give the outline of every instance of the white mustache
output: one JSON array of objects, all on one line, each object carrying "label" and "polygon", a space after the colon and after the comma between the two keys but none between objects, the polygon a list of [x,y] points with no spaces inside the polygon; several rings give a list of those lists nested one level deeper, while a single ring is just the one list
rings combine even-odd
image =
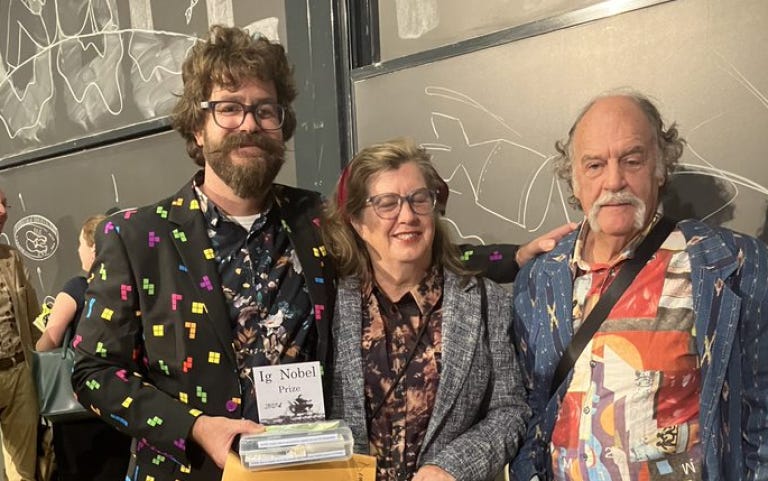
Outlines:
[{"label": "white mustache", "polygon": [[592,230],[599,233],[601,230],[597,217],[601,207],[610,204],[628,204],[635,208],[634,223],[634,227],[638,229],[642,228],[646,210],[646,206],[645,202],[627,190],[617,192],[607,192],[601,195],[594,203],[590,209],[587,219]]},{"label": "white mustache", "polygon": [[642,206],[642,201],[637,197],[628,191],[622,191],[618,192],[607,192],[601,195],[601,197],[594,203],[593,207],[594,209],[603,207],[604,205],[613,204],[629,204],[636,208]]}]

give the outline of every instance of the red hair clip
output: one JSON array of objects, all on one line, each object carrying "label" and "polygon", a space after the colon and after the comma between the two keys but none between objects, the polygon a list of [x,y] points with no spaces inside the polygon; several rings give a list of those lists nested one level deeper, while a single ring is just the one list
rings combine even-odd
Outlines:
[{"label": "red hair clip", "polygon": [[351,169],[350,167],[351,163],[348,163],[342,171],[337,186],[337,193],[336,200],[339,211],[345,220],[349,218],[346,207],[346,203],[348,196],[348,180]]}]

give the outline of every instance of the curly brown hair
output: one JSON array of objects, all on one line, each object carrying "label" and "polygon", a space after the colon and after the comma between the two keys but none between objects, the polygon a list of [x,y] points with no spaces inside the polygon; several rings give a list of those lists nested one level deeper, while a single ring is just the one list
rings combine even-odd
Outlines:
[{"label": "curly brown hair", "polygon": [[293,71],[288,62],[283,46],[272,42],[263,37],[254,38],[244,29],[215,25],[208,30],[208,38],[195,44],[182,65],[182,77],[184,88],[172,113],[172,125],[186,141],[186,149],[189,156],[200,166],[204,165],[203,151],[197,144],[194,134],[202,129],[206,118],[206,112],[200,108],[200,102],[207,101],[215,85],[234,90],[253,78],[265,82],[274,82],[278,101],[285,109],[285,118],[282,128],[284,141],[290,139],[295,131],[296,117],[292,105],[297,93],[293,77]]}]

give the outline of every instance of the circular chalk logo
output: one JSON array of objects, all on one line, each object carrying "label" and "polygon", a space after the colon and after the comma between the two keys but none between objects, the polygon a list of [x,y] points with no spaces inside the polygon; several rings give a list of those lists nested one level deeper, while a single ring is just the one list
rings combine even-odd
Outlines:
[{"label": "circular chalk logo", "polygon": [[14,240],[17,248],[27,257],[34,260],[45,260],[51,257],[55,252],[59,243],[59,233],[57,228],[51,221],[44,217],[39,215],[32,215],[21,218],[15,225],[13,232]]}]

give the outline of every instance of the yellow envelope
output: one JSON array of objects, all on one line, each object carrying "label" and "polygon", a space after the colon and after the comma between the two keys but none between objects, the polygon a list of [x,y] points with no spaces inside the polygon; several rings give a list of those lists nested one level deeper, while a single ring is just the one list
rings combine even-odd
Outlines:
[{"label": "yellow envelope", "polygon": [[354,454],[351,459],[344,461],[323,462],[265,470],[251,471],[242,466],[239,456],[235,452],[230,452],[224,470],[222,481],[305,481],[309,480],[316,481],[375,481],[375,470],[376,462],[375,457],[364,455]]}]

